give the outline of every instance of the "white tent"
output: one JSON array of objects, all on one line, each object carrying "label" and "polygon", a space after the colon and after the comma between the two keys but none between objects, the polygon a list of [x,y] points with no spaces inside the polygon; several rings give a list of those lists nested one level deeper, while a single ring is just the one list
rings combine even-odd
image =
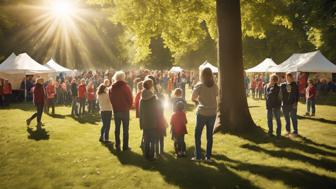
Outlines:
[{"label": "white tent", "polygon": [[50,69],[55,71],[57,73],[64,73],[69,74],[73,72],[73,71],[60,65],[57,63],[52,59],[50,59],[47,63],[42,66],[44,66]]},{"label": "white tent", "polygon": [[258,73],[263,72],[267,72],[265,73],[269,72],[269,70],[273,67],[277,66],[277,64],[270,58],[266,58],[266,59],[256,66],[246,70],[246,72]]},{"label": "white tent", "polygon": [[1,65],[0,63],[0,78],[8,79],[11,82],[13,89],[19,89],[21,81],[23,80],[26,75],[30,75],[39,76],[45,79],[49,78],[48,77],[48,74],[55,72],[41,65],[31,58],[28,54],[24,53],[20,54],[21,55],[16,56],[12,53]]},{"label": "white tent", "polygon": [[207,61],[204,62],[204,63],[199,66],[199,71],[201,71],[205,68],[207,67],[211,69],[213,73],[218,73],[218,68],[214,66]]},{"label": "white tent", "polygon": [[277,66],[270,69],[271,72],[305,72],[326,73],[336,73],[336,66],[325,57],[322,55],[320,51],[313,51],[315,52],[296,54],[294,54],[281,64]]},{"label": "white tent", "polygon": [[170,71],[171,72],[176,74],[182,72],[183,70],[181,67],[175,66],[171,68]]}]

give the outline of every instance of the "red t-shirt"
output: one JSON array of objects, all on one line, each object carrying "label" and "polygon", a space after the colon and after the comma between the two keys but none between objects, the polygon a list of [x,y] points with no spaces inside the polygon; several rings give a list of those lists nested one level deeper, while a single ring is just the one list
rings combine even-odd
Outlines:
[{"label": "red t-shirt", "polygon": [[171,120],[170,122],[172,127],[172,131],[173,135],[179,136],[182,135],[187,134],[187,127],[186,129],[187,120],[185,112],[181,111],[177,111],[179,112],[176,112],[172,115]]},{"label": "red t-shirt", "polygon": [[93,101],[95,98],[94,87],[93,86],[89,88],[88,89],[88,101]]},{"label": "red t-shirt", "polygon": [[313,87],[309,87],[309,85],[306,89],[306,99],[314,99],[316,95],[316,90],[314,86]]},{"label": "red t-shirt", "polygon": [[78,98],[80,99],[84,99],[86,96],[86,85],[84,84],[82,84],[78,86]]}]

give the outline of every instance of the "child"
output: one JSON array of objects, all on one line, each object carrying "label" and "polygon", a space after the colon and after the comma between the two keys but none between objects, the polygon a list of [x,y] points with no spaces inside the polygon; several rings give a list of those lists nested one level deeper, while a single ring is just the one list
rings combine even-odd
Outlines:
[{"label": "child", "polygon": [[258,98],[261,99],[262,99],[263,91],[264,87],[262,86],[264,85],[263,81],[263,77],[264,76],[260,75],[257,81],[257,90]]},{"label": "child", "polygon": [[149,160],[154,160],[154,151],[156,132],[158,126],[157,115],[157,107],[159,103],[159,102],[153,92],[153,82],[151,79],[147,78],[143,83],[144,90],[142,92],[141,96],[139,113],[140,123],[140,127],[143,131],[144,143],[144,148],[143,150],[145,158]]},{"label": "child", "polygon": [[[313,84],[313,80],[309,80],[308,83],[308,87],[306,89],[306,101],[307,109],[306,116],[312,115],[310,116],[315,116],[315,104],[316,90]],[[310,109],[312,110],[311,115],[310,113]]]},{"label": "child", "polygon": [[184,135],[187,134],[186,123],[187,125],[187,120],[185,112],[183,111],[184,107],[184,103],[182,101],[178,101],[176,105],[176,110],[173,114],[170,121],[171,127],[172,139],[174,140],[174,144],[175,150],[177,157],[182,157],[186,156],[186,145],[184,139]]},{"label": "child", "polygon": [[79,116],[80,116],[85,113],[85,109],[86,97],[86,88],[85,79],[81,79],[81,83],[78,87],[78,100],[80,105],[79,108]]},{"label": "child", "polygon": [[267,112],[267,118],[269,131],[268,132],[269,136],[273,136],[273,116],[275,117],[277,125],[277,129],[276,130],[277,137],[281,137],[281,126],[280,113],[281,101],[280,88],[277,84],[278,80],[278,78],[276,75],[272,75],[270,81],[270,83],[266,86],[265,91],[266,106]]},{"label": "child", "polygon": [[178,102],[182,102],[183,108],[183,112],[184,110],[184,109],[186,102],[183,98],[183,92],[181,88],[176,88],[173,92],[173,96],[171,102],[172,100],[172,109],[174,113],[176,110],[176,106]]}]

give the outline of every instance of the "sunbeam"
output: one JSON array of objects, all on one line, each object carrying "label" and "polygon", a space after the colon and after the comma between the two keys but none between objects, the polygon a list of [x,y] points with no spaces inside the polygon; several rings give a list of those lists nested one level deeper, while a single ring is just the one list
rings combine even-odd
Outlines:
[{"label": "sunbeam", "polygon": [[[38,5],[20,5],[20,11],[25,11],[29,14],[36,15],[34,19],[27,21],[25,25],[25,29],[18,32],[13,35],[15,40],[23,44],[28,42],[33,45],[27,50],[29,51],[33,51],[32,54],[42,62],[46,62],[52,57],[58,59],[62,65],[72,68],[83,69],[94,68],[97,63],[95,60],[95,55],[92,51],[92,46],[94,42],[101,49],[97,51],[107,57],[107,61],[113,61],[117,58],[100,35],[95,24],[95,19],[104,19],[103,15],[98,13],[82,4],[77,0],[47,0],[43,3]],[[22,49],[22,51],[27,51],[26,49]]]}]

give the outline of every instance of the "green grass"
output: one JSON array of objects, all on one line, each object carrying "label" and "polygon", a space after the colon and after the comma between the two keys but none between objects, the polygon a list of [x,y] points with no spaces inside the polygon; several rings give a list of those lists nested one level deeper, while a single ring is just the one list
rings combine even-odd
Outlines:
[{"label": "green grass", "polygon": [[[261,128],[258,132],[240,136],[229,134],[218,134],[214,135],[213,157],[215,161],[211,163],[196,163],[189,160],[194,149],[193,131],[195,124],[195,111],[187,112],[189,122],[188,127],[189,134],[185,137],[190,157],[183,159],[175,159],[173,153],[173,143],[168,134],[165,140],[166,159],[149,162],[144,159],[139,147],[141,135],[138,123],[133,112],[130,127],[130,145],[133,151],[116,153],[114,149],[109,146],[104,146],[98,142],[100,124],[98,116],[87,116],[81,120],[75,120],[69,116],[70,107],[57,107],[55,112],[59,115],[54,118],[44,114],[42,119],[45,125],[42,131],[37,132],[34,121],[28,130],[24,122],[34,111],[32,104],[13,104],[11,109],[0,109],[0,188],[47,188],[108,188],[236,188],[336,188],[336,106],[326,105],[318,105],[316,118],[306,118],[302,117],[299,121],[299,131],[302,136],[294,139],[279,139],[269,138],[265,135],[266,123],[265,102],[249,99],[250,110],[255,121]],[[298,115],[303,115],[305,111],[305,105],[300,103]],[[113,140],[114,123],[111,129],[111,140]],[[202,139],[202,146],[205,147],[205,132]],[[167,117],[171,114],[167,110]]]}]

